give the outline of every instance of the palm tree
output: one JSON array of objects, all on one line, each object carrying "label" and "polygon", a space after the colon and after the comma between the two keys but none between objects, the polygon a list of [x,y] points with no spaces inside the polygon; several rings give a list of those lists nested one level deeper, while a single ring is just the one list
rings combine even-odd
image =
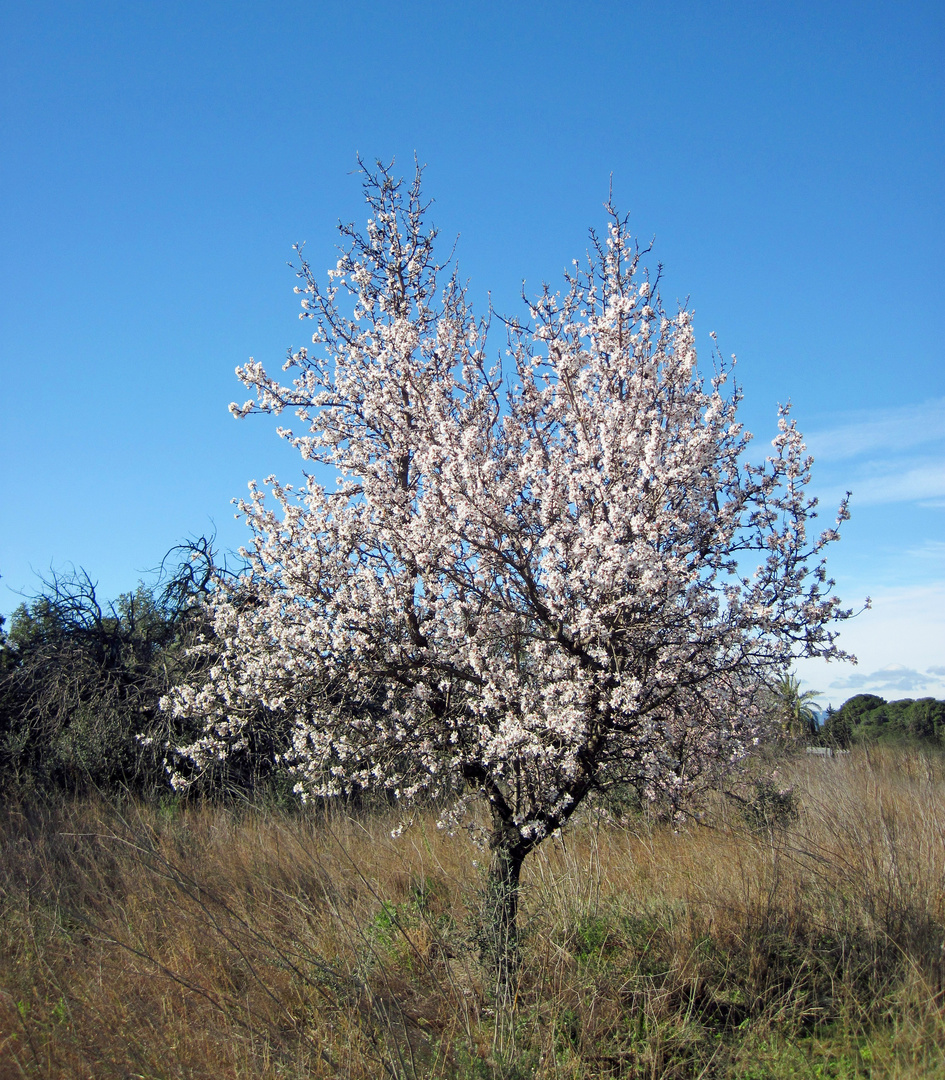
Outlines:
[{"label": "palm tree", "polygon": [[782,736],[789,740],[798,740],[818,735],[818,723],[817,716],[810,703],[820,696],[820,692],[811,690],[801,693],[799,678],[793,674],[787,674],[772,686],[773,711],[781,730]]}]

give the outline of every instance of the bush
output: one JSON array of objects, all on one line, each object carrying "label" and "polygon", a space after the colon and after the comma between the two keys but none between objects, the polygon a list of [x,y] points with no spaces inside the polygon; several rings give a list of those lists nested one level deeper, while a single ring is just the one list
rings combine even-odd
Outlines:
[{"label": "bush", "polygon": [[[212,648],[198,655],[190,647],[198,640],[213,639],[202,602],[227,570],[216,563],[211,541],[202,539],[175,549],[176,562],[151,585],[143,584],[107,603],[100,600],[95,583],[84,569],[43,580],[39,593],[15,609],[7,633],[0,632],[0,786],[9,790],[50,792],[95,789],[108,793],[127,792],[150,796],[167,790],[166,755],[169,747],[187,741],[195,734],[160,710],[160,701],[170,688],[184,679],[199,680],[213,659]],[[258,725],[255,739],[223,770],[211,771],[196,788],[207,793],[233,784],[244,791],[260,784],[284,742],[285,723],[275,717]]]}]

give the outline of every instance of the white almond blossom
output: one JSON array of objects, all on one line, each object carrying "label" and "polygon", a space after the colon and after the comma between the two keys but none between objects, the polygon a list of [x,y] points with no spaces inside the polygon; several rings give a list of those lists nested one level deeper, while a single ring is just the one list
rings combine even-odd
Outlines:
[{"label": "white almond blossom", "polygon": [[821,556],[838,532],[808,533],[816,502],[805,494],[812,462],[786,407],[769,457],[750,465],[730,367],[717,356],[708,382],[698,371],[691,312],[667,312],[623,218],[608,204],[608,229],[558,293],[545,286],[526,323],[510,322],[502,362],[486,355],[488,322],[474,320],[457,274],[437,262],[418,175],[408,188],[381,166],[364,181],[371,214],[366,234],[341,226],[346,247],[323,288],[303,259],[298,270],[303,317],[314,324],[312,345],[288,356],[286,384],[252,360],[236,371],[254,396],[233,414],[296,412],[300,428],[278,430],[307,460],[335,469],[339,482],[330,491],[310,477],[299,490],[270,477],[239,505],[252,531],[249,574],[235,584],[221,584],[212,604],[219,659],[205,685],[178,688],[166,704],[178,714],[203,719],[203,735],[179,751],[200,768],[240,745],[261,706],[290,716],[295,735],[287,760],[302,795],[328,796],[382,785],[406,801],[421,794],[454,796],[457,814],[478,793],[492,808],[493,875],[504,899],[499,921],[511,949],[521,862],[542,838],[562,827],[586,798],[612,784],[632,784],[644,797],[677,805],[700,783],[740,760],[756,739],[762,688],[796,656],[839,657],[834,620],[844,618]]}]

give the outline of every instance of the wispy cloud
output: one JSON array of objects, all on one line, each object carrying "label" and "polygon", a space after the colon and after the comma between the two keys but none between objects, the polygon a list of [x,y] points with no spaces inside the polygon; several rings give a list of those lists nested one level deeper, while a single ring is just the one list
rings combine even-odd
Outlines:
[{"label": "wispy cloud", "polygon": [[908,406],[847,414],[832,427],[809,433],[805,440],[819,467],[819,480],[827,484],[830,494],[823,493],[826,504],[835,502],[841,492],[838,474],[842,473],[842,488],[854,490],[857,506],[910,502],[928,508],[945,507],[945,401],[944,397]]},{"label": "wispy cloud", "polygon": [[921,545],[906,550],[906,554],[911,557],[936,561],[945,561],[945,541],[927,539]]},{"label": "wispy cloud", "polygon": [[945,442],[945,396],[922,403],[890,409],[857,412],[850,414],[834,427],[809,434],[805,440],[814,456],[837,460],[883,451],[896,453],[937,442]]},{"label": "wispy cloud", "polygon": [[945,452],[941,460],[912,461],[899,459],[895,462],[883,462],[880,467],[858,469],[852,482],[857,494],[857,501],[862,505],[871,505],[895,502],[932,500],[945,497]]}]

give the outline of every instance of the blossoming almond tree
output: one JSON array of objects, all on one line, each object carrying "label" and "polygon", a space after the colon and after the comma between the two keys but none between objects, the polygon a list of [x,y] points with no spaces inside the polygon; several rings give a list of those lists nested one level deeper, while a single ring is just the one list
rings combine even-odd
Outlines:
[{"label": "blossoming almond tree", "polygon": [[310,476],[299,490],[270,478],[239,505],[253,533],[248,577],[219,589],[213,605],[219,655],[208,683],[177,688],[169,703],[178,714],[205,718],[204,736],[181,751],[199,767],[239,746],[260,706],[292,716],[295,746],[287,759],[302,793],[324,796],[383,785],[399,797],[453,794],[452,822],[471,798],[485,798],[489,808],[499,976],[506,978],[516,957],[515,921],[521,863],[543,838],[562,827],[590,794],[619,783],[675,805],[700,782],[743,757],[755,736],[765,686],[795,655],[840,657],[831,622],[848,616],[831,593],[821,554],[837,531],[808,536],[815,501],[806,495],[811,463],[794,423],[782,408],[773,451],[761,464],[746,464],[747,435],[735,416],[740,397],[720,359],[708,384],[697,371],[691,312],[667,313],[622,217],[608,204],[608,229],[558,295],[546,286],[523,324],[510,323],[506,370],[486,357],[487,323],[473,319],[458,277],[437,263],[418,172],[409,187],[380,165],[364,181],[370,216],[365,233],[342,225],[343,252],[323,287],[301,260],[302,317],[314,321],[313,347],[289,355],[289,386],[252,360],[237,373],[255,395],[233,414],[295,410],[301,429],[279,431],[309,461],[335,469],[338,483],[329,491]]}]

